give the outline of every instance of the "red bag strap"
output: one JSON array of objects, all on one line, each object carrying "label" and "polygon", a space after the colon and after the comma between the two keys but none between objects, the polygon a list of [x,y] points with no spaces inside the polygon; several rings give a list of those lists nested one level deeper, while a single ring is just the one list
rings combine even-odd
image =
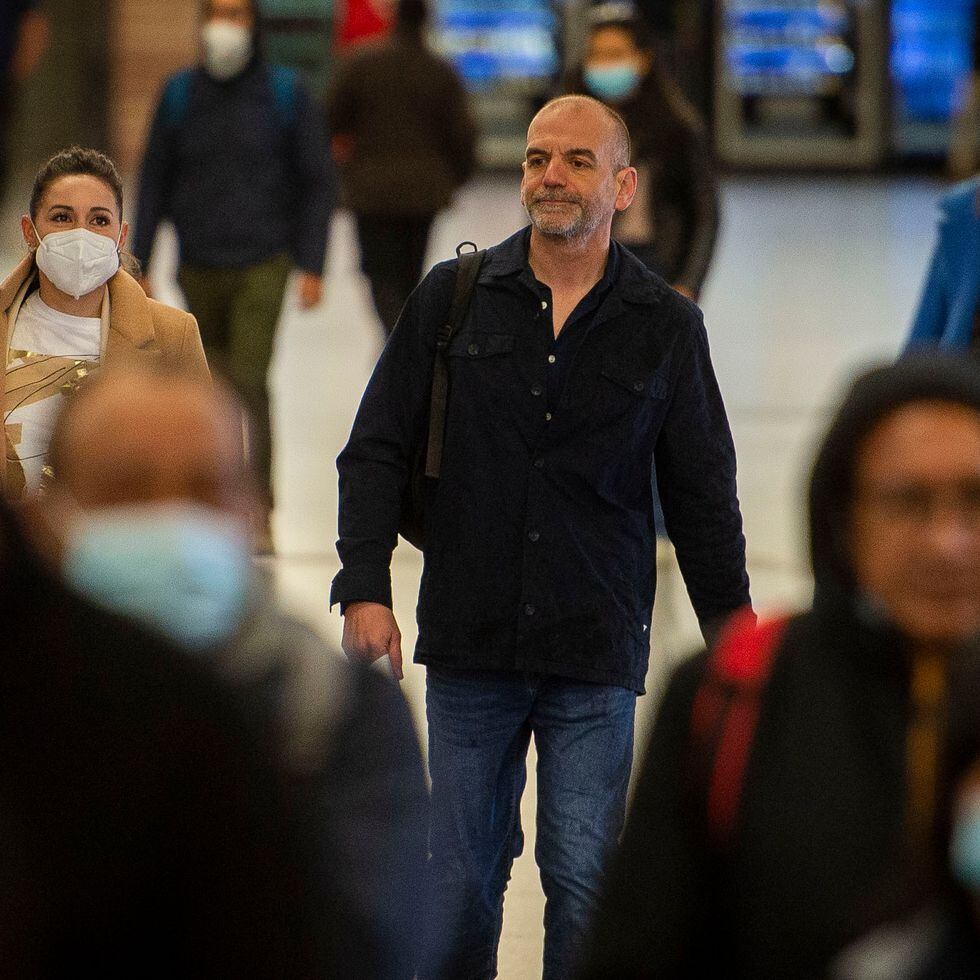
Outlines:
[{"label": "red bag strap", "polygon": [[785,616],[758,624],[750,608],[735,614],[726,625],[710,656],[707,670],[695,698],[692,714],[692,736],[700,758],[705,761],[707,824],[709,838],[720,848],[729,847],[739,812],[744,778],[758,720],[762,698],[788,620]]}]

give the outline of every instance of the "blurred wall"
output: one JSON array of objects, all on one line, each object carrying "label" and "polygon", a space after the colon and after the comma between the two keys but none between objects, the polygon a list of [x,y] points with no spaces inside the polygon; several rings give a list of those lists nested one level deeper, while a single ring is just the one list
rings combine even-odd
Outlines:
[{"label": "blurred wall", "polygon": [[138,166],[143,144],[164,78],[174,71],[196,60],[199,0],[112,0],[108,28],[111,41],[109,56],[108,121],[112,154],[123,172],[129,174]]},{"label": "blurred wall", "polygon": [[106,147],[106,95],[110,70],[107,55],[107,5],[104,0],[44,0],[43,7],[51,21],[51,41],[35,75],[22,85],[17,95],[17,106],[10,135],[12,193],[18,193],[23,182],[30,179],[40,163],[65,146],[75,143]]}]

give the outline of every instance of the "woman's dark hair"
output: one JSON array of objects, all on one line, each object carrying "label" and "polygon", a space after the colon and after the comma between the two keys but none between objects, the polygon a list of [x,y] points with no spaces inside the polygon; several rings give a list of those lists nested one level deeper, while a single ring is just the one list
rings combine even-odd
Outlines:
[{"label": "woman's dark hair", "polygon": [[[36,218],[41,199],[51,184],[62,177],[80,175],[90,176],[102,181],[113,193],[118,207],[120,222],[123,216],[123,183],[116,166],[108,156],[94,149],[73,146],[59,152],[44,164],[35,177],[29,204],[29,211],[32,221]],[[132,276],[138,277],[142,274],[139,261],[129,253],[120,252],[121,267]]]},{"label": "woman's dark hair", "polygon": [[102,181],[111,189],[115,197],[121,220],[123,208],[123,187],[121,178],[115,165],[109,157],[97,150],[73,146],[56,154],[43,165],[35,177],[30,199],[29,210],[32,219],[36,217],[41,200],[50,185],[61,177],[79,175],[91,176]]},{"label": "woman's dark hair", "polygon": [[629,35],[637,48],[642,51],[652,51],[655,46],[654,36],[644,20],[636,13],[631,4],[614,2],[597,5],[590,10],[587,17],[588,31],[590,35],[602,29],[611,28],[621,30]]}]

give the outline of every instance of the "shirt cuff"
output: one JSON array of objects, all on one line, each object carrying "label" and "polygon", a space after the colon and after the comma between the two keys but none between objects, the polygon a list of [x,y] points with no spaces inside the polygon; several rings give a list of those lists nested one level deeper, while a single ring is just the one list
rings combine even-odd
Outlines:
[{"label": "shirt cuff", "polygon": [[374,602],[393,609],[390,567],[385,566],[364,566],[357,568],[342,568],[333,581],[330,594],[330,609],[339,603],[343,611],[346,606],[354,602]]}]

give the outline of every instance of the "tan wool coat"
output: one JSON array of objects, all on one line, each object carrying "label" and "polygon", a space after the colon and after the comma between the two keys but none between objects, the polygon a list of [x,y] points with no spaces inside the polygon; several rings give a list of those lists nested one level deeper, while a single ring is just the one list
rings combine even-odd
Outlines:
[{"label": "tan wool coat", "polygon": [[[203,379],[210,377],[197,323],[192,315],[148,298],[137,281],[122,269],[109,280],[107,296],[102,308],[102,336],[101,365],[120,365],[131,359],[137,362],[152,362],[161,358],[178,369]],[[0,372],[0,405],[5,404],[5,368],[9,360],[9,348],[17,313],[36,281],[36,266],[32,255],[25,258],[0,286],[0,331],[4,340],[4,370]],[[0,466],[0,491],[5,491],[5,467]]]}]

